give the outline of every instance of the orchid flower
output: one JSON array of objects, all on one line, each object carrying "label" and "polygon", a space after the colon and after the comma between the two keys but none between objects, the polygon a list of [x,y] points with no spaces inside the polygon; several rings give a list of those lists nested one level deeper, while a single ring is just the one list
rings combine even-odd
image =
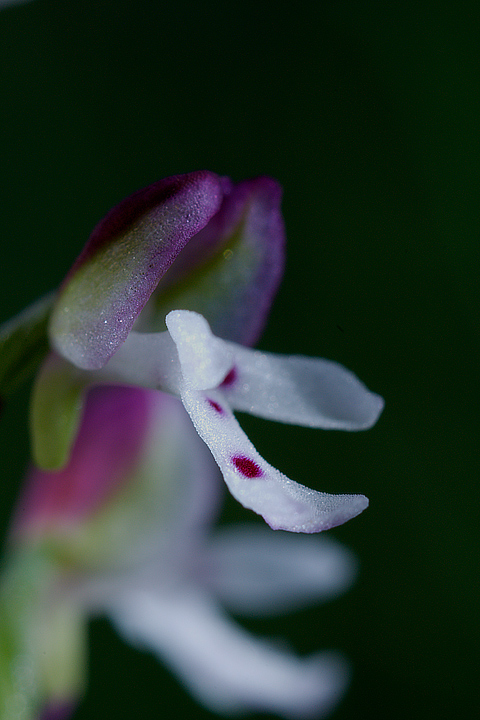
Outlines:
[{"label": "orchid flower", "polygon": [[369,503],[362,495],[331,495],[304,488],[273,468],[259,455],[232,415],[235,409],[273,420],[312,427],[360,430],[375,424],[384,404],[380,397],[372,393],[351,373],[334,362],[297,356],[278,356],[249,349],[260,333],[283,271],[284,228],[280,212],[280,188],[270,178],[259,178],[232,186],[231,182],[206,171],[165,179],[124,200],[97,226],[85,248],[55,297],[49,320],[49,337],[53,351],[39,373],[33,395],[32,420],[35,460],[40,467],[55,469],[65,464],[80,421],[86,387],[100,383],[126,384],[166,391],[181,399],[198,433],[210,449],[232,494],[245,506],[262,515],[272,528],[301,532],[318,532],[342,523],[360,513]]},{"label": "orchid flower", "polygon": [[[4,616],[11,620],[13,655],[5,660],[13,717],[36,718],[43,704],[47,708],[42,720],[67,712],[82,686],[78,673],[83,617],[94,611],[106,612],[127,637],[161,655],[204,703],[217,710],[266,709],[291,718],[317,716],[332,706],[346,680],[342,662],[329,656],[302,661],[253,642],[223,619],[218,599],[250,607],[274,609],[273,595],[285,598],[285,608],[301,596],[318,597],[331,584],[336,590],[349,562],[338,546],[306,544],[306,538],[275,535],[278,552],[268,531],[244,530],[223,541],[223,555],[206,540],[218,467],[232,495],[244,506],[262,516],[272,529],[313,534],[347,521],[369,504],[364,495],[333,495],[306,488],[283,475],[260,456],[233,416],[236,410],[273,420],[319,428],[361,430],[375,424],[384,402],[342,366],[330,361],[291,355],[281,356],[251,349],[261,332],[283,272],[284,232],[278,184],[265,176],[233,185],[230,180],[205,171],[164,179],[128,197],[101,221],[58,291],[36,303],[0,329],[0,394],[7,395],[40,364],[32,393],[31,418],[33,457],[36,464],[19,505],[12,536],[12,558],[6,569],[1,600],[34,582],[40,602],[25,601]],[[17,709],[18,657],[35,669],[34,690],[23,711]],[[310,580],[301,558],[309,557],[320,568],[331,557],[331,580]],[[254,578],[264,563],[275,579],[273,587],[255,585]],[[38,627],[49,627],[47,661],[37,654],[45,639]],[[231,581],[239,571],[246,580],[243,588]],[[52,672],[60,661],[64,673]]]},{"label": "orchid flower", "polygon": [[327,651],[303,659],[254,638],[226,616],[224,606],[242,615],[269,615],[333,597],[348,587],[356,572],[353,557],[335,540],[274,532],[256,523],[228,526],[213,533],[209,530],[219,507],[221,484],[217,466],[176,397],[155,391],[113,386],[93,388],[88,394],[85,414],[67,467],[54,473],[32,468],[17,506],[10,539],[10,556],[0,593],[0,631],[12,633],[15,643],[12,661],[0,655],[2,697],[9,701],[1,718],[23,720],[68,717],[83,689],[85,678],[85,630],[88,617],[100,613],[106,614],[126,639],[157,654],[182,680],[198,700],[214,711],[264,710],[289,718],[321,717],[339,700],[348,680],[348,665],[339,654]]}]

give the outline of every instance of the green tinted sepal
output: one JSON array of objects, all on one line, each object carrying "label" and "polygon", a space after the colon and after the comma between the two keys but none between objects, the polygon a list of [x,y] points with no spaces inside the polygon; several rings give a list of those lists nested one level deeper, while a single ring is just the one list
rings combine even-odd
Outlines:
[{"label": "green tinted sepal", "polygon": [[65,466],[69,459],[71,448],[75,440],[82,416],[85,395],[88,378],[84,372],[77,369],[58,356],[51,353],[37,375],[32,394],[30,412],[30,426],[33,458],[38,467],[45,470],[58,470]]}]

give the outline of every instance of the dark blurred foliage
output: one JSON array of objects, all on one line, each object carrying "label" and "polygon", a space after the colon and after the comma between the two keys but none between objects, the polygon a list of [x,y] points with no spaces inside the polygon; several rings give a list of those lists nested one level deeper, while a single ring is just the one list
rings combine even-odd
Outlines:
[{"label": "dark blurred foliage", "polygon": [[[479,103],[478,50],[479,11],[476,3],[352,2],[282,3],[245,1],[226,4],[135,0],[36,0],[0,12],[0,126],[2,134],[2,198],[1,320],[7,318],[59,282],[95,224],[120,198],[161,177],[204,167],[239,179],[269,173],[284,185],[288,248],[287,273],[261,346],[270,350],[325,356],[343,362],[386,399],[386,409],[376,429],[353,435],[296,429],[245,417],[244,426],[269,461],[300,482],[330,492],[362,491],[372,499],[368,512],[333,533],[357,552],[362,567],[358,583],[347,595],[327,605],[282,619],[246,623],[254,632],[288,639],[301,653],[329,647],[342,649],[351,659],[355,673],[351,689],[333,719],[473,717],[478,709],[478,381],[479,333],[478,281]],[[75,719],[209,717],[153,658],[123,645],[105,620],[91,623],[90,690]],[[3,533],[28,455],[26,420],[28,390],[4,406],[0,431]],[[223,519],[243,520],[249,514],[229,501]]]}]

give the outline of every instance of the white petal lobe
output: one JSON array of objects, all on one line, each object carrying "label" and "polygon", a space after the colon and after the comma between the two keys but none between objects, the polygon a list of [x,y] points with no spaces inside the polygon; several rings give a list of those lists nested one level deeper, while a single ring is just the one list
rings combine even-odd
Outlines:
[{"label": "white petal lobe", "polygon": [[[290,422],[327,427],[360,427],[371,422],[372,410],[357,408],[351,418],[347,418],[349,407],[355,404],[348,389],[342,396],[339,386],[353,387],[353,395],[377,403],[373,415],[378,416],[378,402],[355,377],[339,366],[327,363],[330,370],[323,372],[323,389],[327,398],[320,410],[309,402],[309,396],[313,395],[312,384],[322,372],[322,361],[311,361],[306,358],[278,358],[249,350],[214,337],[206,320],[200,314],[177,309],[166,317],[167,328],[177,348],[181,371],[178,388],[183,403],[199,434],[210,449],[224,476],[225,481],[234,497],[246,507],[261,515],[272,528],[307,533],[319,532],[343,523],[360,513],[368,506],[368,500],[362,495],[332,495],[311,490],[291,480],[267,463],[257,452],[233,416],[228,401],[253,413]],[[328,395],[326,390],[337,377],[341,402],[334,407],[335,393]],[[305,374],[308,380],[306,393],[301,390],[301,380]]]},{"label": "white petal lobe", "polygon": [[200,314],[191,311],[178,310],[168,313],[166,323],[171,336],[176,345],[184,379],[199,389],[213,388],[220,384],[232,366],[233,361],[231,352],[227,346],[227,344],[213,335],[207,322]]},{"label": "white petal lobe", "polygon": [[182,400],[199,434],[209,447],[223,474],[226,483],[233,496],[244,506],[263,516],[272,529],[281,529],[294,532],[313,533],[322,531],[343,523],[357,515],[367,507],[368,501],[363,495],[333,495],[312,490],[291,480],[266,462],[259,454],[241,428],[227,405],[221,392],[210,391],[203,393],[191,387],[185,386],[181,393]]},{"label": "white petal lobe", "polygon": [[231,713],[250,711],[272,712],[291,720],[318,719],[330,712],[340,698],[348,681],[348,669],[342,658],[332,653],[324,653],[305,658],[299,658],[264,641],[256,640],[240,627],[227,619],[212,601],[194,588],[187,587],[173,594],[156,594],[146,591],[133,591],[123,598],[117,598],[110,611],[119,630],[133,643],[150,649],[167,663],[184,681],[192,693],[205,705],[216,712]]},{"label": "white petal lobe", "polygon": [[317,536],[275,532],[261,524],[244,523],[221,528],[213,536],[206,556],[205,581],[219,599],[233,612],[245,615],[263,616],[286,612],[335,597],[348,588],[355,578],[357,563],[353,555],[343,545],[326,535]]},{"label": "white petal lobe", "polygon": [[376,422],[383,408],[384,403],[381,397],[369,391],[355,375],[339,364],[328,360],[291,355],[277,355],[253,350],[228,342],[235,360],[236,380],[224,389],[232,408],[269,419],[287,423],[327,429],[360,430],[369,428]]}]

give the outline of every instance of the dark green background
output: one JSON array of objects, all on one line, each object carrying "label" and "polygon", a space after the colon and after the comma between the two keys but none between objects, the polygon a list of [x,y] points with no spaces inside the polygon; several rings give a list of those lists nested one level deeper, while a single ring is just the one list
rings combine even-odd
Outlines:
[{"label": "dark green background", "polygon": [[[302,483],[330,492],[359,491],[371,497],[370,510],[332,533],[355,550],[361,562],[360,580],[347,595],[327,605],[282,619],[247,623],[257,633],[287,637],[300,652],[335,646],[352,658],[354,683],[333,719],[476,717],[478,702],[478,378],[479,142],[478,12],[476,3],[356,2],[321,0],[317,3],[231,2],[227,4],[128,0],[36,0],[0,12],[2,195],[1,319],[6,318],[59,282],[94,225],[113,204],[136,189],[166,175],[206,168],[240,179],[264,173],[277,177],[285,188],[284,210],[288,235],[288,269],[261,346],[270,350],[325,356],[343,362],[386,399],[386,409],[377,427],[367,433],[347,434],[291,428],[246,418],[241,420],[262,453],[278,467]],[[124,646],[104,620],[92,625],[90,692],[76,719],[208,717],[157,662]],[[0,433],[3,529],[27,459],[26,391],[4,408]],[[249,514],[230,502],[225,517],[243,519]]]}]

